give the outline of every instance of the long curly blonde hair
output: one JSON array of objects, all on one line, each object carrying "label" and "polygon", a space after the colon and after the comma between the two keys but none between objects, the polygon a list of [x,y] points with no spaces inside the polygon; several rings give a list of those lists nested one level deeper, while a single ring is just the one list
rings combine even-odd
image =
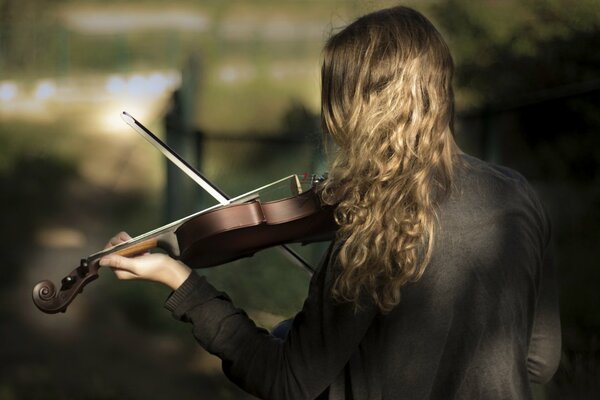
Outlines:
[{"label": "long curly blonde hair", "polygon": [[336,206],[335,217],[340,227],[337,238],[340,244],[337,264],[340,270],[332,290],[335,299],[357,303],[363,294],[370,295],[383,313],[399,304],[402,286],[421,277],[431,258],[436,218],[436,204],[449,193],[452,182],[454,157],[459,151],[453,139],[454,98],[452,89],[453,63],[448,47],[439,33],[425,17],[416,11],[405,7],[394,7],[363,16],[329,39],[324,49],[322,69],[322,126],[326,140],[333,139],[337,148],[321,191],[323,202]]}]

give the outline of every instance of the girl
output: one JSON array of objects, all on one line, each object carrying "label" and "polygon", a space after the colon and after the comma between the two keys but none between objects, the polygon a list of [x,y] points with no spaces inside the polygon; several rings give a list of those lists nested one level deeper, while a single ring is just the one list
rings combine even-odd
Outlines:
[{"label": "girl", "polygon": [[[531,399],[530,382],[544,383],[552,377],[560,357],[560,336],[554,266],[549,248],[550,232],[546,215],[529,184],[518,173],[462,154],[453,140],[453,61],[442,36],[422,14],[405,7],[394,7],[363,16],[327,40],[322,67],[322,124],[325,137],[335,143],[337,150],[320,193],[323,202],[336,206],[337,236],[312,279],[308,297],[283,340],[258,327],[221,292],[187,266],[164,255],[153,254],[130,258],[109,255],[100,264],[112,267],[120,279],[146,279],[164,283],[175,290],[165,304],[177,319],[193,324],[193,334],[202,347],[222,358],[225,374],[246,391],[265,399],[427,399]],[[130,238],[122,232],[109,242],[110,247]]]}]

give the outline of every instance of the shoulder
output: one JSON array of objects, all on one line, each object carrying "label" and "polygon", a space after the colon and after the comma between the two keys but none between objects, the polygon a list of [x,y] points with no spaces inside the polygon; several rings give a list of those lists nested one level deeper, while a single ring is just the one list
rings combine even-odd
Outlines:
[{"label": "shoulder", "polygon": [[541,233],[547,241],[550,234],[550,222],[546,211],[536,191],[532,185],[522,174],[515,170],[507,167],[485,161],[469,155],[462,154],[456,176],[456,189],[459,193],[459,197],[463,197],[486,208],[508,212],[518,211],[521,215],[526,215],[532,222],[540,228]]},{"label": "shoulder", "polygon": [[457,167],[456,179],[459,190],[463,190],[473,189],[480,193],[504,200],[508,196],[522,200],[534,201],[536,203],[540,202],[532,186],[524,176],[515,170],[507,167],[485,161],[469,155],[462,154]]},{"label": "shoulder", "polygon": [[504,166],[485,161],[470,155],[465,154],[461,154],[459,162],[458,174],[465,178],[473,180],[480,184],[483,181],[488,181],[493,184],[500,185],[512,186],[516,189],[521,189],[529,184],[525,177],[515,170]]}]

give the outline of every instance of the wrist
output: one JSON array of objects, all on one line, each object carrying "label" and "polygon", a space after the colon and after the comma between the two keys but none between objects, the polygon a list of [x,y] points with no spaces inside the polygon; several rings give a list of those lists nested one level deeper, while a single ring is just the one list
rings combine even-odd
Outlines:
[{"label": "wrist", "polygon": [[188,266],[178,261],[174,263],[173,268],[171,268],[171,272],[169,280],[164,283],[173,290],[177,290],[187,279],[190,275],[192,271]]}]

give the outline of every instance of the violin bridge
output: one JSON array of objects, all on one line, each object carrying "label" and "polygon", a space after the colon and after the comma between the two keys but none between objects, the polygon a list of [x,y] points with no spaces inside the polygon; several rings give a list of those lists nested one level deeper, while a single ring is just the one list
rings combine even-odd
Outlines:
[{"label": "violin bridge", "polygon": [[302,185],[302,184],[298,176],[299,175],[293,175],[291,180],[290,183],[290,189],[292,193],[292,195],[297,196],[303,192]]}]

